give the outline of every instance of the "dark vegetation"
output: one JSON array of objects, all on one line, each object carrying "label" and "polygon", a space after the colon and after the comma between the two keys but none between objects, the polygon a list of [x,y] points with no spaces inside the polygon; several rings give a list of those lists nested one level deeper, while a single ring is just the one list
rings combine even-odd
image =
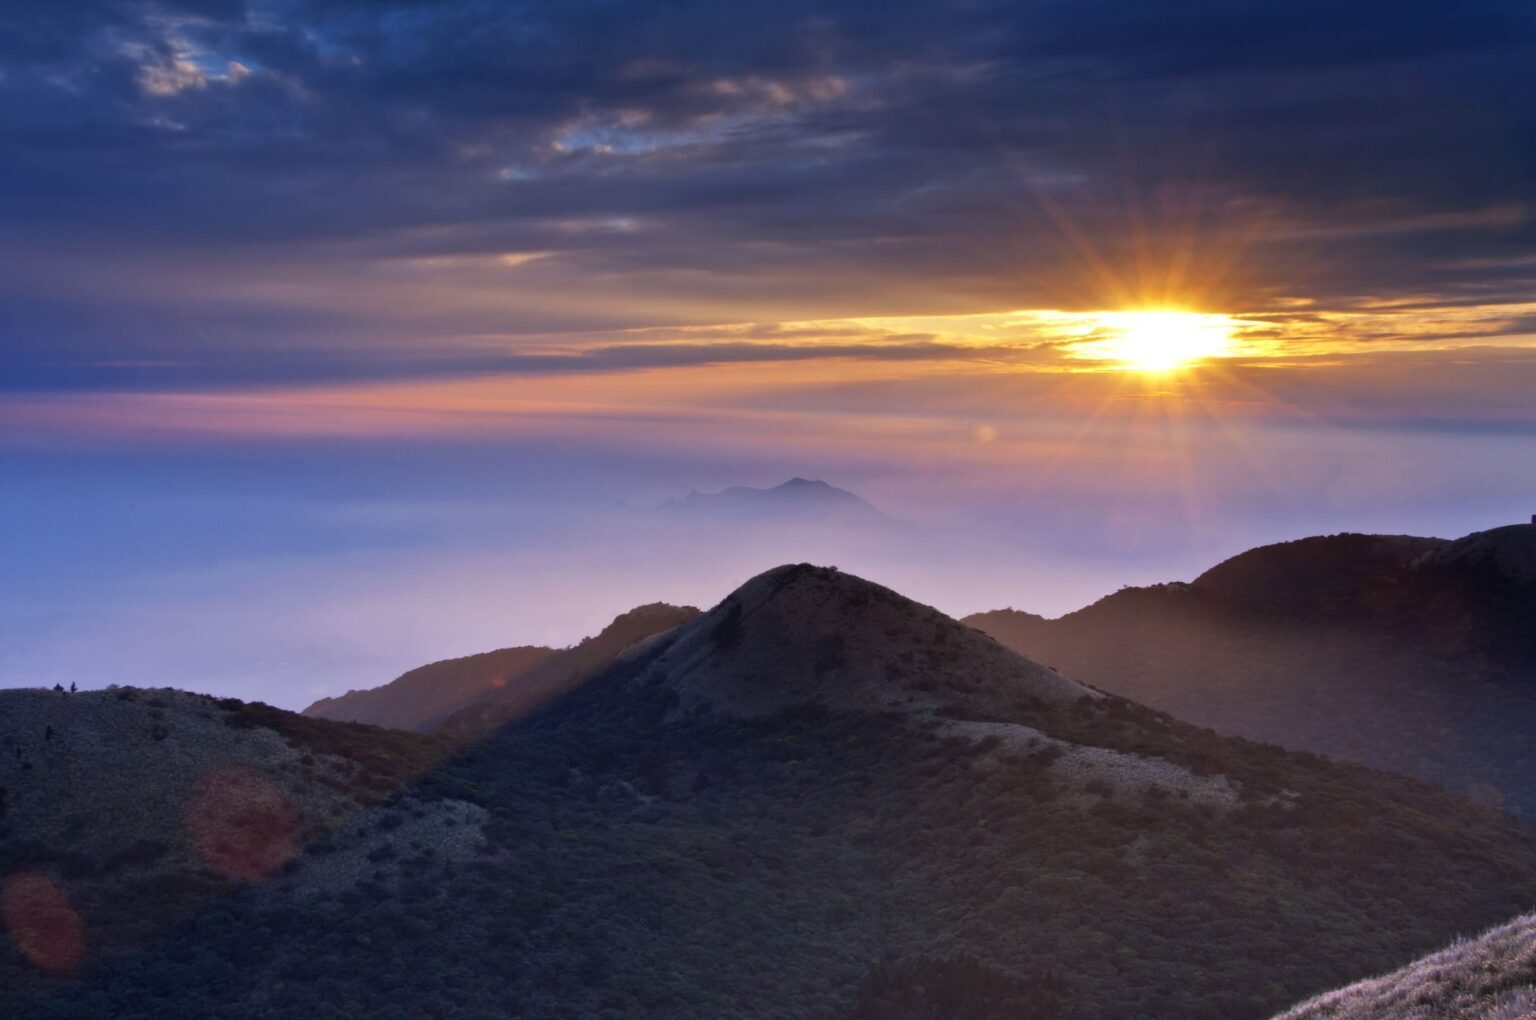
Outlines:
[{"label": "dark vegetation", "polygon": [[[457,746],[444,739],[362,725],[311,719],[260,703],[125,687],[101,693],[57,695],[57,713],[28,740],[10,727],[0,741],[6,768],[36,764],[5,780],[17,793],[0,784],[0,909],[10,884],[21,876],[44,876],[62,890],[83,922],[86,961],[103,960],[238,890],[243,882],[203,851],[237,838],[242,850],[293,847],[326,834],[366,807],[380,804],[448,758]],[[18,950],[17,921],[0,911],[0,1016],[10,1017],[9,1001],[34,991],[44,976]],[[250,730],[272,730],[290,746],[286,756],[243,758],[234,736]],[[121,728],[91,729],[102,720],[74,722],[73,708],[91,715],[89,703],[126,704],[111,717]],[[215,783],[204,800],[197,798],[203,779]],[[119,781],[119,770],[140,778],[135,783]]]},{"label": "dark vegetation", "polygon": [[356,766],[345,780],[347,788],[360,803],[378,803],[408,782],[423,775],[450,754],[456,746],[445,738],[411,733],[367,724],[318,719],[258,703],[231,698],[217,700],[216,705],[226,713],[226,724],[236,728],[264,727],[280,734],[290,745],[308,754],[331,754],[349,760]]},{"label": "dark vegetation", "polygon": [[[1488,804],[1536,818],[1536,585],[1504,574],[1490,558],[1420,559],[1454,547],[1441,540],[1340,534],[1254,550],[1220,564],[1193,582],[1124,590],[1056,621],[1010,611],[979,614],[965,621],[1019,651],[1085,682],[1223,732],[1356,761],[1426,779]],[[1491,533],[1507,546],[1536,545],[1536,527]]]},{"label": "dark vegetation", "polygon": [[1051,972],[1021,978],[988,966],[971,957],[939,959],[923,958],[897,962],[882,961],[860,984],[854,1020],[1060,1020],[1067,986]]},{"label": "dark vegetation", "polygon": [[[418,1018],[763,1018],[937,1020],[991,1016],[1216,1020],[1262,1017],[1306,995],[1401,963],[1447,939],[1505,918],[1536,899],[1536,837],[1508,819],[1417,782],[1205,732],[1116,698],[1056,709],[1024,701],[1002,715],[1058,736],[1170,759],[1232,778],[1244,795],[1232,811],[1184,800],[1156,788],[1080,787],[1064,778],[1053,753],[952,736],[939,718],[802,709],[767,718],[673,717],[677,698],[664,681],[641,683],[642,663],[624,664],[433,771],[378,811],[379,828],[399,827],[442,797],[473,802],[489,813],[469,861],[405,842],[378,856],[358,882],[313,895],[284,894],[281,883],[222,900],[137,952],[104,966],[21,1014],[30,1018]],[[327,854],[312,846],[299,872]]]}]

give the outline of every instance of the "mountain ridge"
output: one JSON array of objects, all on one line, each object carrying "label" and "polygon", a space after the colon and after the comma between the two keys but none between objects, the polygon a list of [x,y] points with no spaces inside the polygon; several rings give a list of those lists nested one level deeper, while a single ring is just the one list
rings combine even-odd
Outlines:
[{"label": "mountain ridge", "polygon": [[501,686],[493,686],[447,715],[434,731],[461,739],[474,739],[531,712],[554,697],[578,687],[639,646],[699,616],[699,610],[692,606],[676,606],[660,602],[644,604],[619,615],[597,634],[551,656]]},{"label": "mountain ridge", "polygon": [[370,724],[425,733],[446,732],[468,740],[536,707],[545,700],[584,681],[636,645],[695,616],[697,608],[657,602],[639,606],[619,615],[598,633],[565,649],[522,646],[444,660],[413,669],[387,684],[316,701],[301,712],[306,716]]},{"label": "mountain ridge", "polygon": [[1536,785],[1529,766],[1536,763],[1536,631],[1536,584],[1523,580],[1526,556],[1536,556],[1536,526],[1515,525],[1454,540],[1346,533],[1260,547],[1225,560],[1190,582],[1123,589],[1054,620],[1010,610],[973,614],[965,622],[1088,683],[1219,730],[1411,774],[1526,814],[1536,814]]},{"label": "mountain ridge", "polygon": [[380,687],[354,689],[340,695],[318,699],[302,710],[304,715],[338,721],[355,722],[429,733],[453,712],[497,686],[506,684],[557,654],[558,650],[541,646],[516,646],[435,661],[412,669]]},{"label": "mountain ridge", "polygon": [[[245,1020],[435,1017],[474,1020],[516,1007],[523,1018],[850,1020],[917,989],[989,996],[995,1014],[1011,1001],[1052,1002],[1052,1019],[1261,1017],[1369,970],[1382,970],[1536,901],[1536,833],[1420,782],[1215,734],[1115,696],[1094,692],[891,590],[829,569],[793,564],[753,578],[708,612],[645,641],[598,674],[469,745],[273,875],[27,1007],[23,1020],[162,1018],[169,995],[186,1014]],[[1182,775],[1219,793],[1210,798],[1170,781]]]}]

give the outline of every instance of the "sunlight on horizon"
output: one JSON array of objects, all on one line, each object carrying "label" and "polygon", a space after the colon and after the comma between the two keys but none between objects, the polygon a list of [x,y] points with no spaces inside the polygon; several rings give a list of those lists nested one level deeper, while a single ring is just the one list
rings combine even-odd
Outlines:
[{"label": "sunlight on horizon", "polygon": [[1234,320],[1228,315],[1199,313],[1170,309],[1155,309],[1103,313],[1098,316],[1097,327],[1109,335],[1082,344],[1078,356],[1113,361],[1126,368],[1151,374],[1172,372],[1203,360],[1231,355]]}]

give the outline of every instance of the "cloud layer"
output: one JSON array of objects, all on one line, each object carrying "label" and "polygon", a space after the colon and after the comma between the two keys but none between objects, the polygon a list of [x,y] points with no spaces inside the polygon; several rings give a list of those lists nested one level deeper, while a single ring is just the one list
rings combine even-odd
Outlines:
[{"label": "cloud layer", "polygon": [[1528,297],[1536,275],[1536,13],[1521,0],[1366,2],[1186,0],[1153,5],[1122,0],[751,2],[709,5],[631,0],[349,4],[327,0],[85,0],[65,5],[16,0],[0,28],[0,368],[6,388],[37,389],[377,376],[380,363],[439,370],[521,353],[529,336],[647,328],[1044,308],[1103,308],[1160,299],[1243,313],[1356,310],[1388,301],[1487,307]]}]

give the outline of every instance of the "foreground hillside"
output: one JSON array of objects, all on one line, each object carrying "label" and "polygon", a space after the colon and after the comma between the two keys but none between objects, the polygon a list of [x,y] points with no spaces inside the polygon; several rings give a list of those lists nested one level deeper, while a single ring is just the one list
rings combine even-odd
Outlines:
[{"label": "foreground hillside", "polygon": [[564,650],[522,646],[447,660],[420,667],[379,688],[352,691],[335,698],[321,699],[304,710],[305,716],[363,723],[427,733],[442,732],[470,740],[525,714],[546,701],[585,682],[639,644],[698,615],[698,609],[653,602],[620,615],[600,633]]},{"label": "foreground hillside", "polygon": [[124,688],[90,693],[0,689],[0,878],[9,938],[0,949],[0,986],[13,993],[43,973],[64,973],[141,941],[174,920],[287,865],[307,844],[336,830],[443,759],[446,744],[408,734],[314,720],[262,706],[175,691]]},{"label": "foreground hillside", "polygon": [[921,1020],[1259,1017],[1371,970],[1381,971],[1536,901],[1536,837],[1501,816],[1414,781],[1215,735],[1083,686],[889,590],[830,570],[800,566],[774,569],[517,724],[504,728],[301,855],[273,877],[215,905],[134,953],[81,975],[17,1012],[27,1018],[214,1016],[234,1018],[764,1018]]},{"label": "foreground hillside", "polygon": [[1274,1020],[1523,1020],[1536,1014],[1536,915],[1527,915],[1492,930],[1477,939],[1461,941],[1391,974],[1362,981],[1303,1003]]},{"label": "foreground hillside", "polygon": [[1441,783],[1451,790],[1527,815],[1536,814],[1536,571],[1536,526],[1521,525],[1474,534],[1456,541],[1392,536],[1338,535],[1258,548],[1220,564],[1192,582],[1123,590],[1057,621],[1008,610],[979,614],[965,621],[1012,647],[1094,685],[1224,732],[1354,760]]}]

